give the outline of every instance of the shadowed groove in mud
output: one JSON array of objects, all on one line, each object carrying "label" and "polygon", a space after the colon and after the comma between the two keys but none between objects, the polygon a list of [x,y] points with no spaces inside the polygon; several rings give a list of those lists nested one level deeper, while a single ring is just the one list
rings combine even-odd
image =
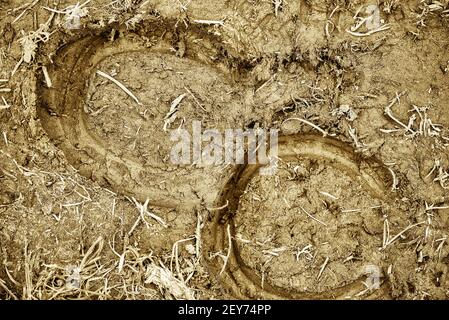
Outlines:
[{"label": "shadowed groove in mud", "polygon": [[[234,175],[230,180],[217,201],[217,206],[229,205],[222,209],[214,216],[213,224],[210,229],[210,253],[217,252],[226,252],[228,248],[227,226],[230,225],[232,244],[231,254],[227,262],[226,270],[223,281],[231,290],[235,296],[242,298],[273,299],[329,299],[333,298],[342,299],[348,296],[354,295],[366,289],[362,282],[363,278],[328,292],[318,293],[298,291],[289,291],[265,281],[263,287],[261,278],[255,274],[254,270],[248,267],[241,257],[235,237],[236,229],[233,218],[238,212],[240,199],[251,180],[258,172],[260,165],[243,165],[238,167]],[[385,201],[390,200],[385,187],[390,180],[386,169],[375,159],[361,159],[348,145],[335,139],[315,135],[306,134],[298,135],[282,136],[279,140],[279,158],[284,161],[293,161],[300,157],[322,160],[335,168],[343,171],[356,180],[375,198]],[[384,297],[388,294],[385,282],[380,289],[371,294],[370,298],[379,297]],[[218,273],[222,265],[217,263],[215,267]],[[360,226],[360,232],[365,232]]]}]

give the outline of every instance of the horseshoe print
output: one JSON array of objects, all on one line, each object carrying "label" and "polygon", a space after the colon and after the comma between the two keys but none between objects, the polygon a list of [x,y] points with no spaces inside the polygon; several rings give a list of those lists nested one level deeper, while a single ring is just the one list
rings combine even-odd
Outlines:
[{"label": "horseshoe print", "polygon": [[[185,167],[170,166],[164,163],[146,163],[134,156],[122,153],[95,131],[84,109],[86,94],[98,65],[108,58],[122,54],[129,54],[137,52],[160,57],[165,56],[169,59],[179,59],[190,68],[202,70],[200,65],[206,66],[207,71],[231,86],[233,81],[228,76],[231,72],[225,64],[214,62],[212,58],[219,50],[209,43],[207,34],[198,35],[193,32],[185,37],[187,56],[182,58],[174,56],[171,39],[162,32],[154,31],[160,40],[148,48],[138,39],[143,35],[137,34],[133,37],[123,37],[111,43],[108,39],[108,33],[85,35],[61,48],[58,52],[54,64],[47,67],[54,84],[52,88],[39,87],[39,102],[38,113],[44,128],[51,139],[65,154],[70,163],[77,168],[82,175],[97,181],[115,191],[144,200],[149,199],[151,205],[172,208],[191,208],[200,204],[198,197],[161,191],[157,182],[166,179],[170,174],[181,173],[182,179],[177,184],[190,186],[203,180],[189,179],[189,174],[197,169]],[[375,159],[362,159],[347,144],[332,138],[325,138],[311,134],[299,134],[295,135],[282,135],[279,140],[279,157],[285,161],[295,160],[297,156],[322,160],[329,165],[346,173],[361,184],[373,197],[387,201],[385,189],[388,173],[381,163]],[[211,268],[221,280],[224,287],[229,289],[236,298],[266,298],[270,299],[289,298],[297,299],[340,298],[363,290],[362,279],[325,293],[315,293],[287,291],[274,285],[260,286],[260,280],[241,258],[235,240],[232,240],[232,252],[224,273],[219,276],[222,265],[211,260],[209,263]],[[226,250],[227,244],[226,225],[231,225],[231,234],[235,235],[235,226],[232,219],[237,214],[240,198],[251,180],[257,172],[259,165],[236,165],[213,187],[222,190],[216,193],[211,192],[205,202],[219,206],[229,203],[227,207],[215,212],[205,231],[206,254]],[[194,47],[199,43],[192,40],[202,38],[200,54],[195,53]],[[150,179],[138,181],[143,174],[148,174]],[[384,290],[378,290],[377,295],[385,294]],[[232,118],[225,121],[232,124]],[[243,85],[241,91],[247,90]]]}]

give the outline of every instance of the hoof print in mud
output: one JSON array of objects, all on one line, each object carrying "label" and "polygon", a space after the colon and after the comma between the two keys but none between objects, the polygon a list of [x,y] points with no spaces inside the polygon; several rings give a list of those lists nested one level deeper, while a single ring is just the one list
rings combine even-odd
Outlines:
[{"label": "hoof print in mud", "polygon": [[[343,299],[365,293],[372,289],[364,285],[372,275],[371,268],[376,272],[375,286],[377,290],[371,292],[371,297],[388,297],[388,291],[384,287],[377,238],[383,231],[374,232],[366,231],[366,226],[373,223],[368,219],[371,215],[381,216],[380,209],[386,205],[392,205],[386,191],[390,179],[386,168],[375,159],[361,160],[348,145],[332,138],[304,134],[304,135],[283,136],[279,141],[279,159],[281,163],[276,176],[259,176],[257,165],[240,166],[225,187],[217,201],[218,212],[210,229],[210,257],[215,252],[228,252],[224,267],[220,260],[215,266],[217,272],[226,273],[225,282],[236,296],[245,298],[270,299]],[[321,277],[325,267],[335,269],[335,276],[325,275],[317,288],[316,270],[310,269],[311,261],[324,260],[317,277]],[[334,261],[353,261],[350,267]],[[310,186],[322,191],[312,194],[309,190]],[[291,257],[278,258],[284,252],[289,252]],[[346,207],[336,206],[337,200]],[[273,257],[278,257],[276,261],[271,261]],[[332,191],[326,191],[332,185]],[[319,250],[321,257],[316,256]]]},{"label": "hoof print in mud", "polygon": [[[246,89],[232,84],[223,64],[213,62],[213,57],[220,53],[208,41],[208,35],[192,33],[185,36],[182,43],[188,50],[181,54],[173,49],[171,36],[152,30],[156,42],[148,44],[137,33],[121,37],[112,42],[103,34],[83,37],[66,45],[57,52],[54,64],[48,66],[48,76],[53,80],[50,88],[44,85],[40,87],[39,115],[45,129],[49,135],[65,153],[69,161],[84,175],[122,193],[144,200],[149,199],[150,204],[165,207],[194,206],[203,201],[207,204],[213,201],[221,173],[217,168],[207,168],[201,165],[181,166],[170,162],[170,151],[174,145],[169,131],[183,127],[192,134],[192,125],[186,122],[193,118],[204,125],[203,131],[212,128],[223,129],[236,126],[234,117],[227,109],[243,110],[246,106],[240,95]],[[171,104],[177,109],[169,112],[165,106]],[[112,77],[118,73],[124,77],[116,79]]]}]

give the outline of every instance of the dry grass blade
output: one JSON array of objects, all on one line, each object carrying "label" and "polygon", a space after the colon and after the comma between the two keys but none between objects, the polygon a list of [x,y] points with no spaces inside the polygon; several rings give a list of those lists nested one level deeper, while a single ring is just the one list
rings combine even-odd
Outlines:
[{"label": "dry grass blade", "polygon": [[192,21],[195,23],[202,24],[212,25],[215,25],[224,26],[224,21],[222,20],[205,20],[197,19]]},{"label": "dry grass blade", "polygon": [[147,199],[144,204],[139,203],[133,196],[132,199],[132,200],[136,206],[139,210],[141,214],[142,219],[145,221],[144,216],[145,214],[157,221],[160,224],[165,228],[169,227],[168,226],[164,220],[160,217],[148,211],[148,208],[149,200]]},{"label": "dry grass blade", "polygon": [[366,37],[376,33],[388,30],[391,28],[388,24],[387,24],[378,28],[364,33],[356,32],[350,30],[346,30],[348,33],[354,36],[359,37]]},{"label": "dry grass blade", "polygon": [[318,126],[311,122],[307,120],[300,118],[289,118],[285,120],[284,123],[288,121],[294,120],[299,121],[308,125],[317,130],[324,135],[323,136],[323,137],[330,136],[335,136],[335,134],[330,134]]},{"label": "dry grass blade", "polygon": [[97,239],[91,246],[86,253],[83,258],[81,262],[79,267],[81,270],[86,267],[94,263],[100,258],[99,256],[101,252],[103,249],[104,244],[104,240],[101,236],[97,238]]},{"label": "dry grass blade", "polygon": [[316,218],[305,210],[304,208],[300,207],[301,210],[305,213],[306,213],[306,215],[315,221],[327,227],[327,224],[323,222]]},{"label": "dry grass blade", "polygon": [[393,243],[406,232],[411,229],[415,227],[423,224],[427,222],[421,222],[409,226],[407,227],[396,235],[393,238],[389,239],[389,231],[388,234],[386,234],[384,232],[384,244],[382,249],[386,249],[385,248]]},{"label": "dry grass blade", "polygon": [[232,240],[231,235],[230,226],[228,223],[227,228],[228,246],[227,254],[224,258],[224,260],[222,268],[220,272],[220,275],[225,271],[229,258],[231,254],[232,248]]},{"label": "dry grass blade", "polygon": [[172,272],[160,262],[160,266],[153,264],[148,265],[147,270],[145,274],[145,283],[149,284],[153,284],[157,285],[162,294],[168,293],[176,299],[186,299],[191,300],[195,299],[194,291],[190,288],[182,281],[174,276]]},{"label": "dry grass blade", "polygon": [[127,87],[117,80],[111,76],[99,70],[97,70],[97,74],[109,80],[115,84],[120,88],[129,96],[139,105],[143,105],[142,104],[139,100]]},{"label": "dry grass blade", "polygon": [[0,280],[0,288],[3,288],[9,296],[15,300],[18,300],[18,297],[6,286],[5,282],[1,279]]},{"label": "dry grass blade", "polygon": [[6,100],[3,96],[1,96],[3,103],[3,105],[0,105],[0,110],[2,110],[10,108],[10,106]]}]

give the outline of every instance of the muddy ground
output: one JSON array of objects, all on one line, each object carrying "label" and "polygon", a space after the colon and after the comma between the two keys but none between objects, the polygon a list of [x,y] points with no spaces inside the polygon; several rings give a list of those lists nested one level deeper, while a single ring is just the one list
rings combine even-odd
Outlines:
[{"label": "muddy ground", "polygon": [[[295,1],[291,0],[193,1],[95,0],[84,2],[37,0],[0,0],[0,298],[5,299],[438,299],[449,299],[449,148],[449,1]],[[279,162],[275,176],[258,175],[259,165],[176,165],[170,162],[170,129],[182,128],[192,132],[192,121],[200,121],[204,129],[279,129]],[[171,104],[183,94],[175,119],[166,122]],[[102,73],[125,85],[128,93]]]}]

